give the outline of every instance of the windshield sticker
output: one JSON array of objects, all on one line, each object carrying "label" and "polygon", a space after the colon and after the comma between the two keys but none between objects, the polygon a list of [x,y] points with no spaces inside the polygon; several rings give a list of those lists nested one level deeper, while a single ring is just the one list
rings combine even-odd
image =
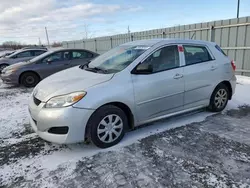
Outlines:
[{"label": "windshield sticker", "polygon": [[150,48],[151,47],[145,46],[138,46],[133,49],[140,50],[146,50]]}]

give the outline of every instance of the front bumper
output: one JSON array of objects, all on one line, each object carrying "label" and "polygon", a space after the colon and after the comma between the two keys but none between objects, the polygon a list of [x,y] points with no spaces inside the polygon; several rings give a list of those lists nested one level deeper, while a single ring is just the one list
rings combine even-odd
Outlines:
[{"label": "front bumper", "polygon": [[[62,144],[67,144],[80,142],[84,141],[85,137],[85,129],[88,121],[90,117],[94,110],[74,108],[75,107],[55,108],[44,108],[45,103],[41,103],[37,106],[34,102],[32,96],[29,102],[29,116],[30,123],[34,131],[43,139],[52,142]],[[68,131],[67,134],[56,134],[47,132],[53,127],[68,127]]]},{"label": "front bumper", "polygon": [[19,79],[18,75],[14,74],[0,74],[0,78],[2,79],[4,83],[11,84],[19,84]]}]

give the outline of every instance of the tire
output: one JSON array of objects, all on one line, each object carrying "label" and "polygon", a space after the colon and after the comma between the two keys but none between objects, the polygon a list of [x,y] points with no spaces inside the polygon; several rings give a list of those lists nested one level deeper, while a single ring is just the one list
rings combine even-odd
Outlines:
[{"label": "tire", "polygon": [[228,102],[229,98],[229,91],[226,85],[222,84],[219,84],[215,89],[212,94],[210,99],[210,103],[208,109],[213,112],[221,112],[226,106]]},{"label": "tire", "polygon": [[1,64],[0,67],[0,75],[2,71],[2,70],[8,66],[10,65],[5,64]]},{"label": "tire", "polygon": [[128,120],[123,110],[115,106],[111,105],[107,105],[100,108],[95,112],[94,113],[90,118],[87,125],[90,131],[90,138],[91,140],[97,147],[102,148],[107,148],[117,144],[124,137],[125,131],[125,130],[128,126]]},{"label": "tire", "polygon": [[35,73],[31,72],[25,72],[27,73],[23,73],[21,76],[20,81],[21,85],[22,85],[26,87],[34,87],[39,83],[40,79]]}]

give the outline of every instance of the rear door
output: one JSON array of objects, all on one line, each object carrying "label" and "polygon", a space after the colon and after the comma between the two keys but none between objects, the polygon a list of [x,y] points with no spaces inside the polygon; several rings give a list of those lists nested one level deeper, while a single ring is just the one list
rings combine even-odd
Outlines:
[{"label": "rear door", "polygon": [[55,52],[42,59],[38,64],[39,64],[37,67],[37,72],[44,78],[50,75],[65,69],[70,67],[70,51],[58,51],[60,52]]},{"label": "rear door", "polygon": [[72,67],[78,65],[83,65],[87,63],[93,58],[93,54],[87,51],[83,50],[72,50],[71,53],[72,53],[71,55],[70,66]]},{"label": "rear door", "polygon": [[208,104],[214,85],[217,81],[218,76],[216,71],[217,67],[215,59],[207,46],[203,45],[188,44],[183,46],[184,50],[183,54],[185,59],[184,76],[185,83],[184,104],[184,108],[190,108]]}]

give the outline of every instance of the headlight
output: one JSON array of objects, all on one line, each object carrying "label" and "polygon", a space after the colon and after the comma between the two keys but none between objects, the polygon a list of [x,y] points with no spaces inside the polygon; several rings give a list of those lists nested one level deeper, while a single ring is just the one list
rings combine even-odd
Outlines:
[{"label": "headlight", "polygon": [[86,92],[73,92],[75,93],[71,93],[66,95],[58,96],[54,97],[47,101],[46,105],[44,106],[47,108],[57,108],[70,106],[74,104],[83,98],[86,94]]}]

